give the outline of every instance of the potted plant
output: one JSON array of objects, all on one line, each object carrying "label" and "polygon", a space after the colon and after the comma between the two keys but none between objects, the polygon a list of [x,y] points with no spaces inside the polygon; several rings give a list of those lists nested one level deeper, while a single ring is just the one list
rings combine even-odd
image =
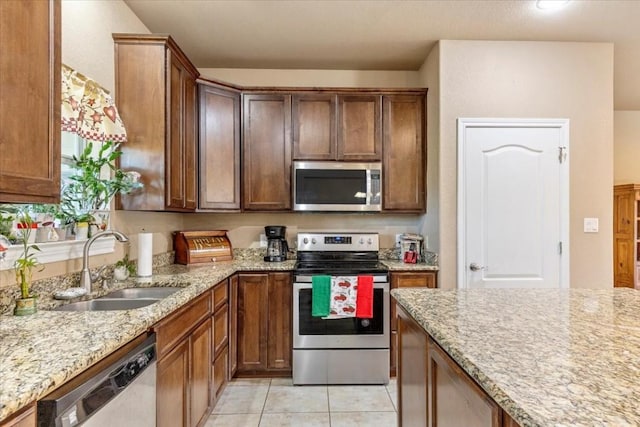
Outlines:
[{"label": "potted plant", "polygon": [[32,225],[35,223],[27,211],[23,211],[18,215],[19,223],[24,225],[20,230],[20,238],[22,242],[22,254],[14,261],[14,268],[16,275],[16,280],[20,288],[20,298],[17,299],[14,314],[18,316],[33,314],[37,311],[36,302],[36,296],[32,294],[30,289],[32,278],[33,269],[37,267],[41,266],[35,256],[35,252],[40,250],[38,246],[34,244],[29,244],[29,239],[33,230]]},{"label": "potted plant", "polygon": [[88,222],[100,230],[108,228],[108,209],[111,201],[116,194],[126,194],[143,186],[139,181],[140,175],[136,172],[126,172],[116,167],[116,160],[122,153],[119,149],[119,144],[109,141],[102,143],[96,153],[94,153],[94,144],[89,141],[80,156],[73,156],[73,162],[71,166],[75,171],[69,178],[62,191],[60,209],[67,222],[79,223]]},{"label": "potted plant", "polygon": [[135,263],[129,259],[129,255],[125,254],[123,258],[116,262],[114,270],[114,278],[119,281],[122,281],[135,274]]}]

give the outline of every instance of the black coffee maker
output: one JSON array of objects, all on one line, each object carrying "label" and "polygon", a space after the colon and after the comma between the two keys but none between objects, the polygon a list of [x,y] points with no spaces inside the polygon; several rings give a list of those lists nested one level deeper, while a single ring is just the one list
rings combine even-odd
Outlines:
[{"label": "black coffee maker", "polygon": [[267,243],[267,253],[263,261],[272,262],[281,262],[287,260],[288,245],[285,237],[286,231],[286,226],[265,226],[265,233],[268,240]]}]

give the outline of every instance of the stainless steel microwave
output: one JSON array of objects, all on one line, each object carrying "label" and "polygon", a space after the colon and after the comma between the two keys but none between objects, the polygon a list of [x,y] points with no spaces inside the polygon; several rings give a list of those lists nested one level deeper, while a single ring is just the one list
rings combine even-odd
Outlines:
[{"label": "stainless steel microwave", "polygon": [[368,163],[338,162],[332,161],[293,161],[293,183],[294,211],[381,211],[381,179],[382,171],[380,162]]}]

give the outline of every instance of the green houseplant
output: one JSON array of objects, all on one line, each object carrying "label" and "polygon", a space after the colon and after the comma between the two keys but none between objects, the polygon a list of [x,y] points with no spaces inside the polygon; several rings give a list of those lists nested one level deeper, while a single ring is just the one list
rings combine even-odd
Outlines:
[{"label": "green houseplant", "polygon": [[108,220],[108,214],[103,213],[108,209],[111,201],[116,194],[126,194],[143,186],[138,180],[140,175],[136,172],[125,172],[116,166],[116,161],[122,153],[119,149],[120,144],[109,141],[102,143],[95,153],[93,142],[89,141],[79,156],[73,156],[73,162],[71,166],[74,172],[63,187],[61,197],[60,210],[65,223],[74,223],[87,222],[103,230],[107,228]]},{"label": "green houseplant", "polygon": [[114,278],[119,281],[126,280],[129,276],[133,276],[136,272],[135,263],[129,259],[129,255],[125,254],[123,258],[116,262],[114,270]]},{"label": "green houseplant", "polygon": [[14,314],[18,316],[32,314],[37,311],[36,304],[36,296],[32,294],[30,288],[32,280],[33,269],[39,267],[43,268],[37,260],[34,253],[40,250],[38,246],[34,244],[29,244],[29,239],[34,229],[32,226],[36,224],[26,209],[19,213],[18,218],[20,226],[19,234],[22,244],[22,254],[14,261],[14,268],[16,276],[16,281],[20,288],[20,298],[17,299]]}]

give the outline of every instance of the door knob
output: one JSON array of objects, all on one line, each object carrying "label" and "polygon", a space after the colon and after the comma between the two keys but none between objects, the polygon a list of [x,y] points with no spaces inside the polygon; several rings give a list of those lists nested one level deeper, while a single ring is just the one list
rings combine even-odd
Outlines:
[{"label": "door knob", "polygon": [[469,268],[470,270],[475,272],[476,271],[484,270],[486,268],[483,266],[481,266],[476,263],[471,263],[469,266]]}]

